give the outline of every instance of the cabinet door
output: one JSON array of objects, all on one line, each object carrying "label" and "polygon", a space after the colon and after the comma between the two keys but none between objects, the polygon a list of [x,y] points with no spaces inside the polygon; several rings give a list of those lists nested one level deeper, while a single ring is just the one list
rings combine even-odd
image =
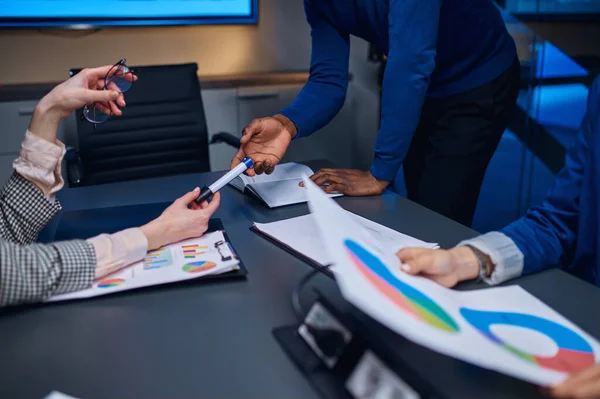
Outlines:
[{"label": "cabinet door", "polygon": [[18,154],[8,154],[4,155],[0,155],[0,189],[2,188],[12,174],[13,170],[12,164],[14,160],[18,157]]},{"label": "cabinet door", "polygon": [[[323,159],[329,160],[339,167],[353,167],[353,162],[355,151],[356,132],[352,107],[353,102],[349,100],[349,95],[346,103],[338,115],[326,126],[309,137],[293,141],[281,162],[303,162],[312,160]],[[287,85],[283,86],[276,86],[238,89],[238,95],[240,119],[240,132],[252,119],[256,118],[274,115],[283,108],[292,103],[296,96],[300,91],[303,85]]]},{"label": "cabinet door", "polygon": [[0,155],[18,152],[25,132],[28,127],[36,105],[38,101],[17,101],[15,102],[0,102],[0,121],[1,125],[0,140]]},{"label": "cabinet door", "polygon": [[[221,132],[227,132],[241,137],[238,120],[238,107],[235,89],[213,89],[209,90],[202,90],[202,94],[209,135],[212,139],[212,135]],[[222,143],[210,145],[209,149],[211,170],[215,171],[220,170],[227,170],[234,155],[237,149]]]}]

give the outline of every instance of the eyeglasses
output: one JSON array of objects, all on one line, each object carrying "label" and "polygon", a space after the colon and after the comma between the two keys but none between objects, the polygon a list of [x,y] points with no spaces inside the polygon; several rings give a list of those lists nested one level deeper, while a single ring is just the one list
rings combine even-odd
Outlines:
[{"label": "eyeglasses", "polygon": [[[103,85],[103,90],[111,90],[123,93],[127,92],[131,87],[134,81],[134,70],[129,68],[126,64],[126,59],[122,59],[113,66],[99,84]],[[83,107],[82,120],[84,118],[95,125],[105,122],[113,114],[110,102],[96,102]]]}]

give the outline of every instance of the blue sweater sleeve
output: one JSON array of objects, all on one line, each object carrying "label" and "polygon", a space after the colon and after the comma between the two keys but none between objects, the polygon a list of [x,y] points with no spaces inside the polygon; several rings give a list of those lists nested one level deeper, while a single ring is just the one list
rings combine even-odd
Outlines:
[{"label": "blue sweater sleeve", "polygon": [[577,233],[580,208],[580,199],[585,165],[589,156],[589,151],[586,138],[591,131],[588,115],[586,116],[579,133],[577,142],[570,148],[566,158],[565,165],[556,177],[552,188],[543,203],[539,206],[533,208],[522,218],[506,227],[502,231],[505,235],[511,238],[524,255],[522,274],[529,274],[568,263],[573,255],[577,238]]},{"label": "blue sweater sleeve", "polygon": [[292,104],[279,112],[294,122],[298,131],[297,137],[307,136],[321,128],[331,121],[343,106],[348,85],[350,44],[348,34],[340,32],[329,23],[311,3],[307,0],[304,5],[308,22],[311,26],[312,46],[310,76],[308,81]]},{"label": "blue sweater sleeve", "polygon": [[383,83],[381,123],[374,151],[375,155],[371,170],[372,176],[385,181],[393,181],[405,157],[418,124],[425,97],[435,65],[435,61],[439,20],[442,0],[390,0],[389,17],[389,53]]}]

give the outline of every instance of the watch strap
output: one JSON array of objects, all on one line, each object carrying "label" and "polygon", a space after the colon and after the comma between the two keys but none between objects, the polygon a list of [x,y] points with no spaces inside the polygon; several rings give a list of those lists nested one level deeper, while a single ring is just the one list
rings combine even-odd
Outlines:
[{"label": "watch strap", "polygon": [[479,264],[479,272],[478,276],[477,281],[482,281],[486,278],[488,277],[487,274],[487,266],[486,261],[483,254],[480,250],[473,246],[468,244],[464,245],[471,249],[478,260]]}]

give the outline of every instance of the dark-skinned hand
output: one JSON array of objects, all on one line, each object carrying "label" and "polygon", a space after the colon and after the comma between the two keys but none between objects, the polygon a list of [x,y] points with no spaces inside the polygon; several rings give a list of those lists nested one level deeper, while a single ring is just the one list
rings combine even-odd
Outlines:
[{"label": "dark-skinned hand", "polygon": [[[379,180],[374,177],[370,172],[350,169],[334,169],[326,168],[320,170],[310,177],[312,181],[323,189],[326,193],[340,193],[350,196],[362,196],[381,195],[391,182]],[[299,186],[305,186],[301,182]]]},{"label": "dark-skinned hand", "polygon": [[286,151],[292,139],[296,134],[296,129],[294,124],[288,119],[282,115],[276,115],[273,117],[268,117],[253,120],[243,131],[239,149],[234,156],[230,165],[230,169],[232,169],[243,161],[244,158],[249,157],[253,160],[254,164],[253,169],[247,169],[245,173],[250,176],[263,173],[270,174],[274,171],[275,166],[279,163]]}]

